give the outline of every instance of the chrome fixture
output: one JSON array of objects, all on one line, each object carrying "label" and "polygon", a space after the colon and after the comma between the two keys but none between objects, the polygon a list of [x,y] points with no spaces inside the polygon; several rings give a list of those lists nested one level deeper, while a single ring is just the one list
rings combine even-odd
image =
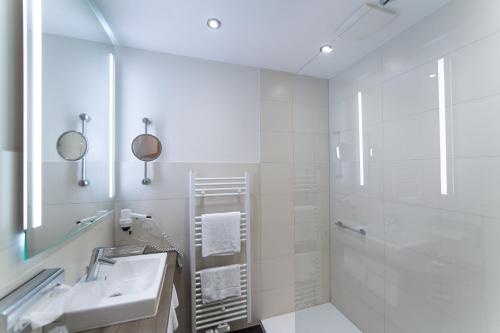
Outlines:
[{"label": "chrome fixture", "polygon": [[[81,171],[81,178],[78,183],[79,186],[84,187],[91,185],[89,181],[86,177],[86,154],[82,156]],[[83,113],[79,115],[79,117],[82,122],[82,130],[81,132],[84,137],[86,137],[86,123],[91,121],[89,120],[91,120],[90,116],[84,113]]]},{"label": "chrome fixture", "polygon": [[105,248],[103,247],[98,247],[93,249],[89,265],[87,271],[87,275],[85,281],[88,282],[95,281],[97,278],[98,269],[100,264],[104,264],[113,265],[117,262],[115,259],[104,256],[104,252]]},{"label": "chrome fixture", "polygon": [[365,229],[361,228],[356,228],[345,225],[343,222],[339,221],[338,220],[335,224],[340,227],[344,229],[346,229],[352,231],[356,233],[358,233],[364,236],[366,236],[367,233]]}]

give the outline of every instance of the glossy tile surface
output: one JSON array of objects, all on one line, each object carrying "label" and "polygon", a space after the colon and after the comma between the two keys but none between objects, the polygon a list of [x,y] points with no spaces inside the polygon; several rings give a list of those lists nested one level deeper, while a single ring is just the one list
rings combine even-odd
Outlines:
[{"label": "glossy tile surface", "polygon": [[329,112],[329,81],[296,75],[265,70],[261,70],[261,166],[261,232],[260,291],[254,299],[256,304],[255,315],[259,320],[289,312],[299,308],[315,305],[328,300],[329,294],[329,241],[328,237],[329,223]]},{"label": "glossy tile surface", "polygon": [[[498,253],[500,241],[499,225],[500,209],[500,149],[498,145],[500,92],[498,57],[500,50],[500,13],[497,1],[455,1],[449,3],[332,80],[330,119],[330,150],[332,185],[332,223],[339,220],[350,226],[367,230],[366,238],[332,225],[331,260],[332,264],[331,295],[333,303],[364,332],[407,333],[436,332],[442,333],[461,332],[493,333],[500,331],[500,298]],[[363,133],[359,133],[359,93],[362,97]],[[445,114],[446,122],[440,128],[440,112]],[[443,73],[439,73],[438,60],[444,62]],[[446,193],[442,189],[442,180],[446,177]],[[439,145],[446,138],[445,150]],[[444,83],[444,89],[439,88],[439,79]]]}]

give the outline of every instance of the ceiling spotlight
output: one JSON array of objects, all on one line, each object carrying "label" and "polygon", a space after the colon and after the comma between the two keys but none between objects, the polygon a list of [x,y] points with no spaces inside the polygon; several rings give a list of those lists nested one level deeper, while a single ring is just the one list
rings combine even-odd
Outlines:
[{"label": "ceiling spotlight", "polygon": [[330,45],[323,45],[322,47],[321,45],[320,52],[325,53],[331,53],[333,51],[333,47]]},{"label": "ceiling spotlight", "polygon": [[211,29],[219,29],[221,25],[221,21],[215,18],[209,18],[207,21],[207,26]]}]

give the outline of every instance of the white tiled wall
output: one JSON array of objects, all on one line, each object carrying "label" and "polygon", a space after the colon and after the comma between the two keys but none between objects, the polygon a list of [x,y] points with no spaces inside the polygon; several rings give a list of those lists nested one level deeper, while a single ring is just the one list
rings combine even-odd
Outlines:
[{"label": "white tiled wall", "polygon": [[[176,279],[176,286],[181,298],[180,316],[181,330],[190,327],[188,257],[188,181],[189,169],[207,177],[240,175],[249,170],[252,178],[253,226],[252,246],[253,274],[252,282],[254,321],[294,310],[296,301],[296,270],[303,271],[308,263],[314,263],[312,276],[303,277],[311,280],[316,292],[309,302],[317,303],[328,299],[328,238],[319,238],[329,228],[328,185],[328,81],[269,71],[122,48],[120,62],[123,72],[120,77],[122,104],[120,120],[120,160],[118,164],[118,202],[115,209],[129,208],[152,215],[156,220],[160,229],[175,241],[186,254],[185,267]],[[151,116],[153,123],[152,130],[166,145],[165,155],[149,166],[153,182],[148,187],[141,184],[143,164],[133,158],[127,143],[142,131],[140,120],[144,116]],[[318,242],[318,247],[298,249],[294,231],[294,207],[307,204],[315,207],[316,214],[302,222],[317,229],[312,242]],[[116,244],[126,244],[152,238],[151,232],[136,225],[131,236],[115,227]],[[163,96],[147,99],[144,115],[132,106],[142,101],[136,95],[144,92],[146,87],[167,90],[169,107],[164,109]],[[294,180],[299,175],[313,179],[306,192],[299,192]],[[297,159],[297,149],[313,153],[307,158]],[[171,81],[182,75],[182,87],[174,86]],[[222,132],[223,137],[224,145],[215,140],[214,133]],[[197,115],[199,104],[210,117]],[[212,71],[223,71],[224,77],[211,75]],[[150,62],[156,64],[155,74],[149,71]],[[226,80],[232,82],[230,91],[224,88]],[[204,123],[209,129],[194,133]],[[225,132],[224,128],[238,131],[237,135]],[[182,93],[172,93],[169,89],[182,89]],[[187,89],[194,98],[185,97]],[[304,260],[303,252],[311,257]],[[132,88],[142,86],[138,92]],[[178,128],[183,128],[182,133],[177,133]],[[218,95],[216,102],[211,95]]]},{"label": "white tiled wall", "polygon": [[[175,283],[180,301],[180,306],[177,311],[179,318],[181,332],[188,332],[191,323],[190,312],[190,286],[189,263],[189,224],[188,207],[189,173],[191,169],[202,177],[241,176],[245,171],[249,172],[252,179],[251,190],[251,198],[253,209],[252,231],[253,235],[258,235],[259,225],[258,207],[260,187],[258,163],[177,163],[159,162],[154,164],[155,170],[155,177],[151,185],[147,186],[142,185],[140,179],[127,180],[129,174],[121,174],[119,191],[120,195],[115,207],[117,214],[121,209],[130,208],[137,212],[151,215],[156,223],[152,230],[143,229],[139,221],[132,227],[132,236],[122,230],[115,224],[115,245],[121,245],[152,241],[157,244],[166,245],[161,235],[163,231],[181,250],[185,254],[184,261],[184,268],[180,270],[175,279]],[[259,256],[259,237],[252,237],[252,257],[257,263]],[[141,175],[139,170],[133,175]],[[257,280],[252,282],[256,284]]]},{"label": "white tiled wall", "polygon": [[260,289],[256,297],[258,318],[262,319],[292,311],[296,309],[320,303],[328,299],[329,250],[328,239],[320,235],[328,234],[329,208],[328,170],[329,166],[328,129],[328,109],[329,101],[327,81],[275,71],[261,70],[260,80],[261,92],[261,202],[261,254]]},{"label": "white tiled wall", "polygon": [[[492,333],[500,331],[500,303],[498,281],[498,237],[500,208],[500,170],[497,134],[500,130],[498,115],[500,32],[500,2],[487,0],[473,1],[455,0],[445,6],[339,75],[331,81],[331,117],[332,173],[334,197],[331,205],[335,214],[331,221],[341,220],[347,224],[364,227],[369,234],[364,238],[333,226],[332,251],[332,301],[365,332],[408,333],[435,332],[469,332]],[[444,57],[445,64],[448,170],[448,195],[442,195],[440,188],[440,139],[438,109],[437,61]],[[357,91],[362,92],[363,98],[365,185],[360,187]],[[337,145],[340,151],[340,161],[336,156]]]}]

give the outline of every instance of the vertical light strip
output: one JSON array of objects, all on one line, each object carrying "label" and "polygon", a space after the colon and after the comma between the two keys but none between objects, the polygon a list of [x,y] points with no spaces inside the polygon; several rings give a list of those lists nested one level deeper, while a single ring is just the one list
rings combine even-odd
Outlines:
[{"label": "vertical light strip", "polygon": [[447,142],[446,119],[445,78],[444,61],[444,57],[438,60],[438,82],[439,104],[439,126],[440,148],[440,168],[441,190],[441,195],[448,195],[448,186],[447,163]]},{"label": "vertical light strip", "polygon": [[362,96],[362,92],[358,92],[358,121],[359,143],[359,161],[360,181],[360,185],[364,187],[364,158],[363,137],[363,111]]},{"label": "vertical light strip", "polygon": [[42,226],[42,0],[32,0],[32,68],[32,101],[31,105],[32,115],[32,138],[31,142],[32,146],[32,176],[31,180],[32,186],[32,227],[35,228]]},{"label": "vertical light strip", "polygon": [[108,188],[109,198],[113,198],[115,194],[115,61],[114,54],[110,52],[109,56],[108,67],[109,65],[108,92],[108,96],[109,100],[108,103],[109,111],[108,109],[109,119],[109,157],[109,166],[108,175],[109,179],[108,184]]},{"label": "vertical light strip", "polygon": [[23,0],[23,229],[27,231],[28,223],[28,46],[28,12],[27,8],[28,4],[28,0]]},{"label": "vertical light strip", "polygon": [[340,148],[338,144],[336,147],[336,156],[339,161],[341,159],[340,150]]}]

